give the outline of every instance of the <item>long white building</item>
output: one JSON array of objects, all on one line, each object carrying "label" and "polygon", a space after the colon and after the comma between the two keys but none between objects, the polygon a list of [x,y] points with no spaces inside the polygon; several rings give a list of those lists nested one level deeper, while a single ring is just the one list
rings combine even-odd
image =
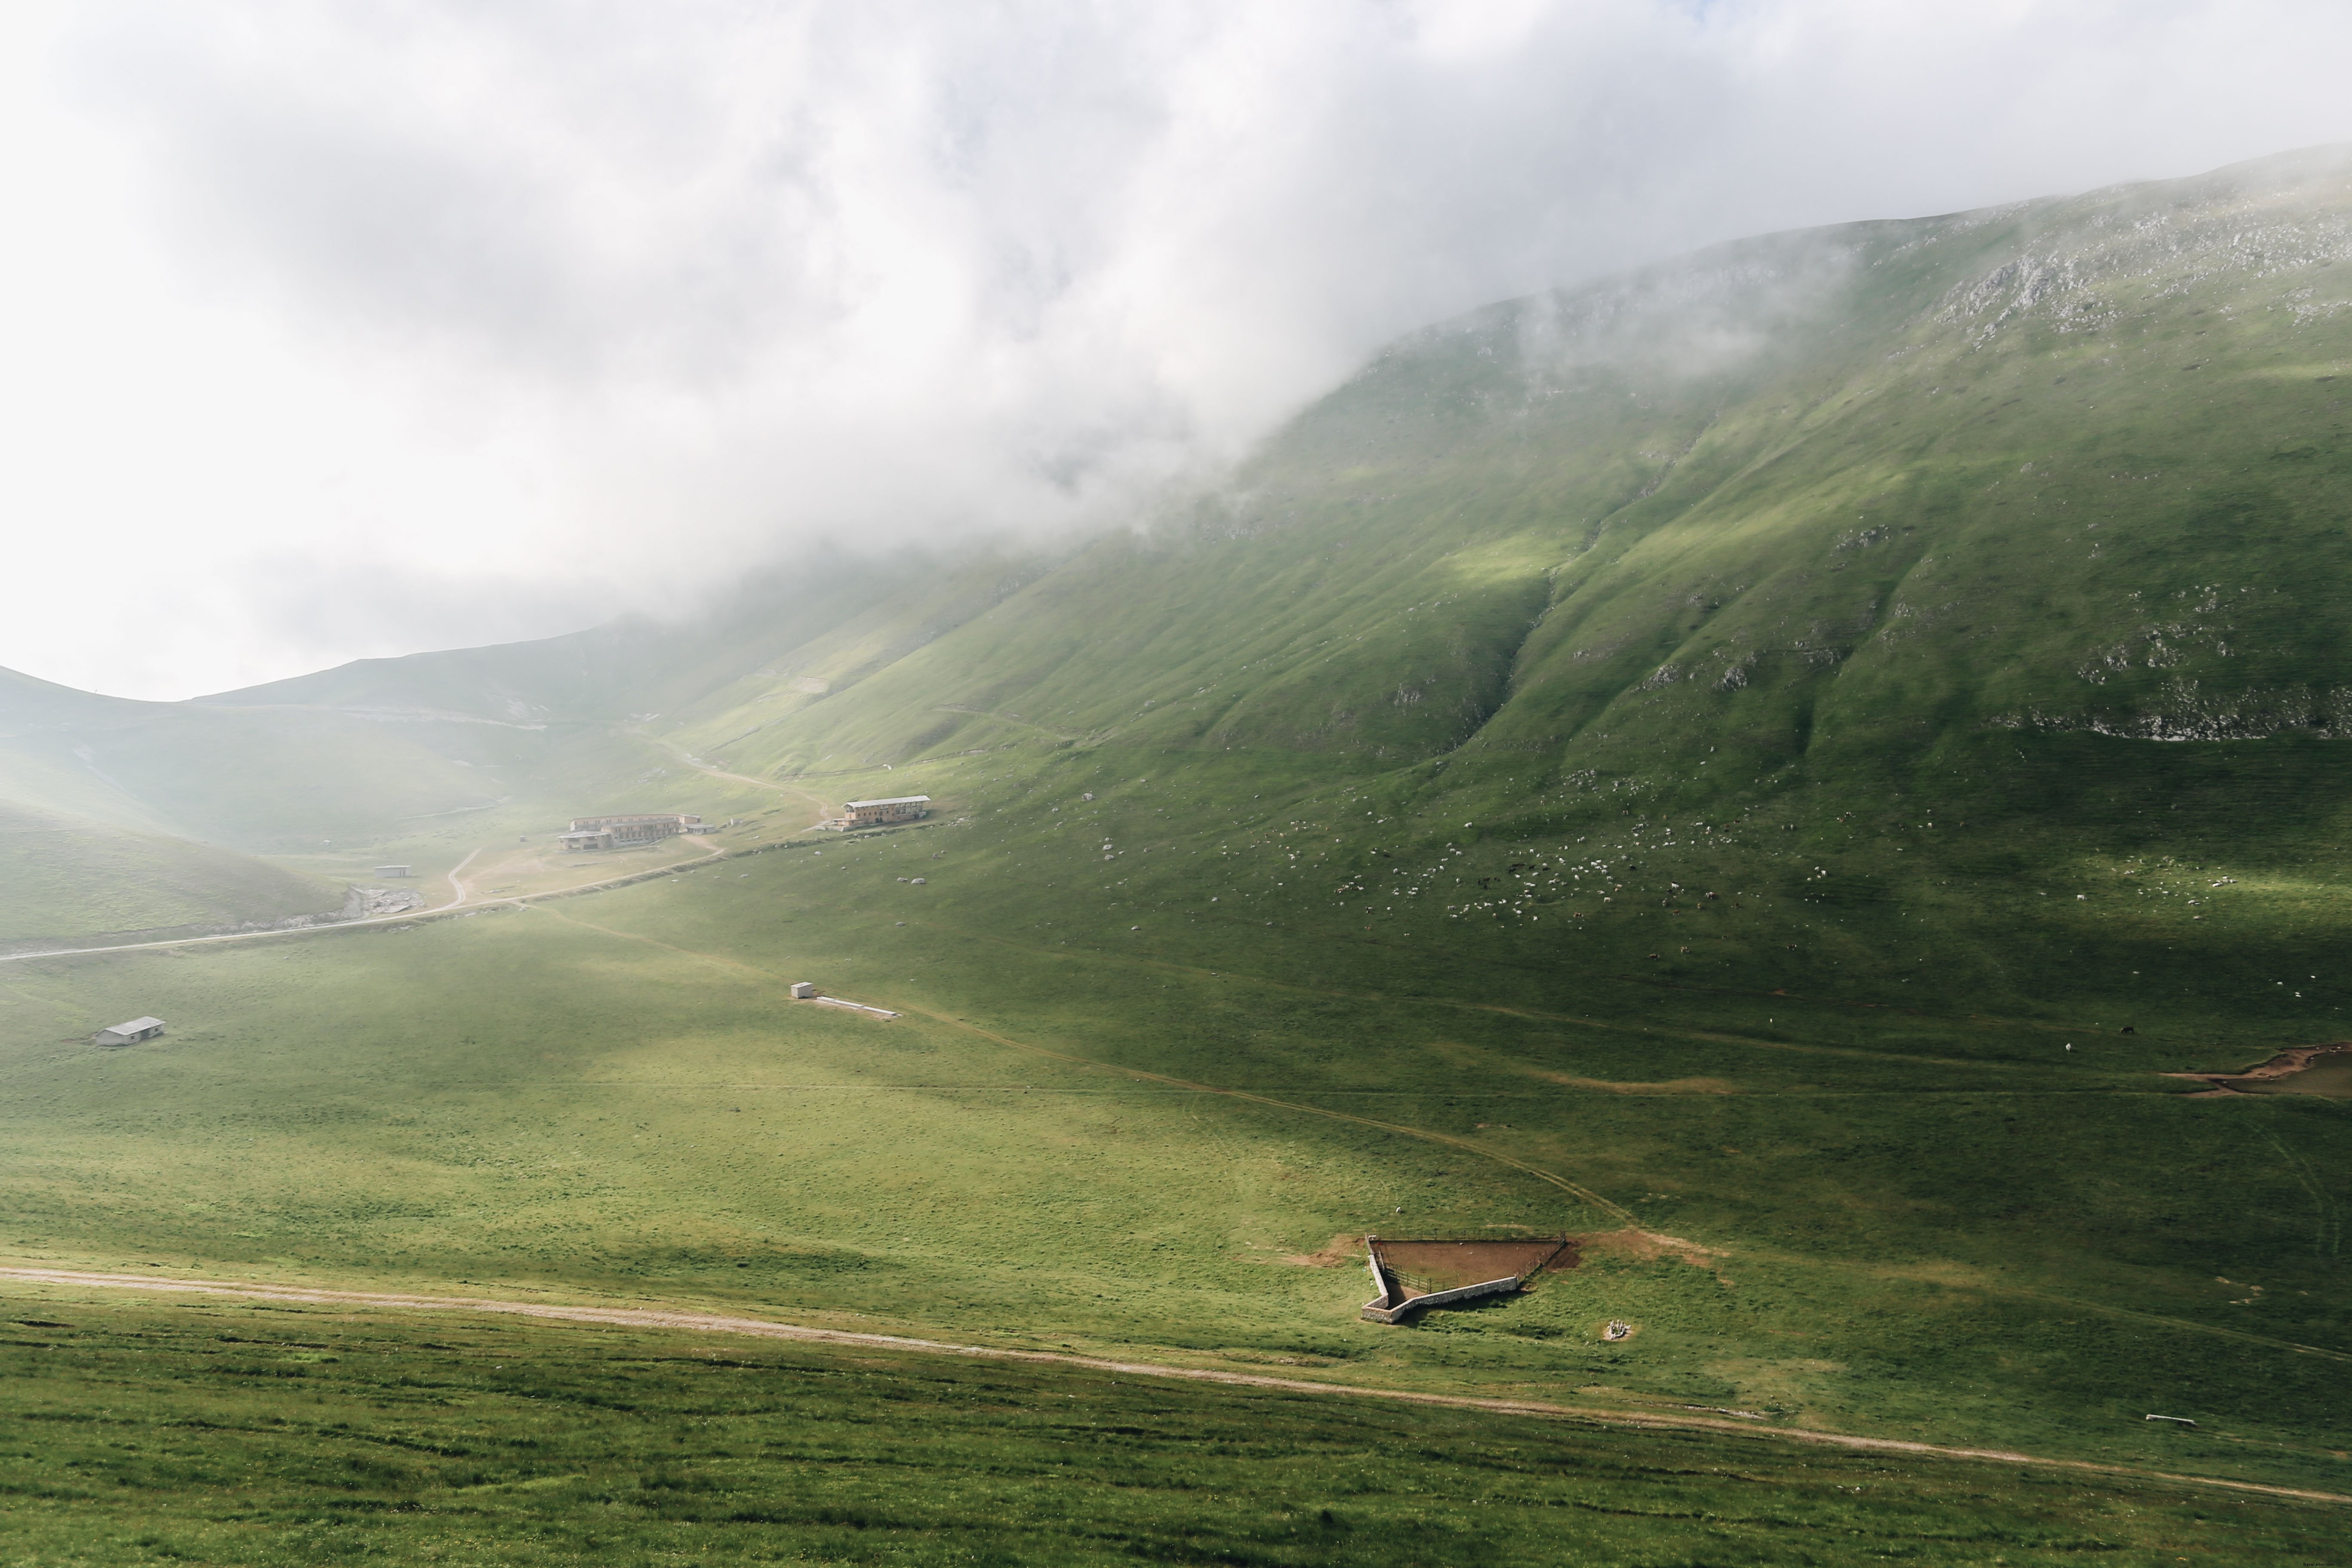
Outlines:
[{"label": "long white building", "polygon": [[559,836],[559,842],[566,851],[608,849],[654,842],[682,833],[699,833],[712,830],[698,815],[669,813],[627,814],[572,819],[570,831]]}]

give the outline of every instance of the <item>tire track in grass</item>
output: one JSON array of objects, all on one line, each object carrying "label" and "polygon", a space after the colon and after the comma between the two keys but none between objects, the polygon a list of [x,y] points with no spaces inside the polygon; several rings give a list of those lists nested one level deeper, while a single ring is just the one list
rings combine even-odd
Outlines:
[{"label": "tire track in grass", "polygon": [[1132,1067],[1101,1061],[1022,1042],[951,1016],[902,1003],[902,1009],[991,1040],[1007,1047],[1069,1064],[1103,1070],[1199,1093],[1215,1095],[1272,1108],[1361,1126],[1447,1146],[1503,1165],[1556,1187],[1628,1226],[1639,1227],[1638,1218],[1630,1211],[1561,1175],[1465,1139],[1430,1130],[1244,1090],[1191,1080]]},{"label": "tire track in grass", "polygon": [[[1006,1048],[1083,1068],[1108,1072],[1197,1093],[1215,1095],[1279,1110],[1373,1129],[1450,1147],[1506,1166],[1557,1188],[1625,1226],[1638,1227],[1638,1219],[1631,1211],[1557,1173],[1465,1139],[1431,1130],[1177,1077],[1040,1047],[976,1026],[964,1019],[904,1002],[895,1004],[895,1010],[924,1017],[949,1028],[978,1036]],[[618,939],[643,942],[779,986],[787,984],[774,974],[740,961],[679,947],[653,938],[601,925],[541,906],[541,912]]]},{"label": "tire track in grass", "polygon": [[1738,1250],[1720,1249],[1724,1257],[1788,1268],[1847,1273],[1877,1280],[1935,1285],[1947,1289],[2118,1318],[2159,1327],[2352,1364],[2352,1352],[2288,1341],[2247,1331],[2138,1309],[2081,1300],[2024,1286],[1952,1279],[1930,1269],[1856,1260],[1807,1256],[1769,1247],[1747,1247]]},{"label": "tire track in grass", "polygon": [[[1666,1029],[1608,1023],[1500,1005],[1452,1002],[1437,998],[1390,998],[1270,980],[1150,959],[1106,953],[1066,953],[1001,937],[974,935],[931,921],[913,921],[949,935],[1003,945],[1048,957],[1070,957],[1203,977],[1234,979],[1301,994],[1391,1004],[1407,1002],[1494,1013],[1611,1031],[1878,1059],[1891,1054],[1857,1049],[1780,1044],[1708,1031]],[[2352,1363],[2352,1353],[2139,1310],[2093,1302],[2020,1287],[1970,1281],[1951,1288],[2141,1321],[2170,1329]],[[1123,1068],[1111,1068],[1156,1081],[1381,1128],[1456,1147],[1522,1171],[1584,1198],[1637,1230],[1643,1228],[1636,1215],[1556,1175],[1468,1141],[1436,1132],[1290,1102],[1239,1090],[1228,1090]],[[1811,1258],[1776,1251],[1744,1248],[1722,1254],[1790,1267],[1870,1273],[1884,1278],[1901,1277],[1891,1271],[1843,1259]],[[924,1009],[910,1009],[1013,1047],[1074,1062],[1086,1060],[1021,1044]],[[1896,1059],[1969,1067],[1989,1064],[1905,1056]],[[2031,1064],[1993,1063],[1995,1067],[2046,1071]]]},{"label": "tire track in grass", "polygon": [[688,766],[709,776],[727,779],[805,801],[814,806],[822,817],[831,803],[826,799],[799,788],[729,771],[698,759],[678,743],[661,737],[647,735],[641,731],[628,731],[666,750]]},{"label": "tire track in grass", "polygon": [[[1557,1173],[1470,1141],[1431,1130],[1149,1071],[1029,1044],[929,1009],[902,1004],[898,1009],[989,1040],[1009,1049],[1085,1068],[1120,1074],[1194,1093],[1221,1096],[1279,1110],[1352,1124],[1444,1145],[1507,1167],[1563,1191],[1632,1228],[1641,1229],[1638,1215]],[[2133,1319],[2183,1331],[2334,1360],[2352,1362],[2352,1354],[2145,1311],[2095,1303],[2014,1287],[1966,1284],[1958,1288]],[[641,942],[772,985],[787,984],[776,975],[738,960],[682,947],[563,913],[542,901],[598,889],[604,885],[592,883],[583,887],[489,901],[530,908],[614,939]],[[1497,1005],[1447,1003],[1441,999],[1412,998],[1471,1010],[1489,1011],[1627,1033],[1641,1033],[1874,1058],[1883,1053],[1790,1046],[1701,1031],[1669,1031],[1614,1025]],[[971,936],[970,940],[996,942],[1048,957],[1080,957],[1215,978],[1239,978],[1277,989],[1356,1000],[1394,1000],[1199,969],[1159,960],[1122,959],[1111,954],[1077,954],[1038,949],[1003,938]],[[110,952],[202,942],[313,934],[380,922],[368,921],[289,931],[247,933],[76,952]],[[1850,1262],[1748,1251],[1742,1256],[1800,1267],[1853,1269],[1866,1267]],[[14,958],[56,957],[72,954],[52,952],[1,956],[0,963]],[[704,861],[688,864],[705,864],[725,853],[714,845]],[[953,935],[969,935],[926,921],[920,923]],[[383,918],[383,921],[417,918],[415,913]],[[429,913],[437,914],[461,906],[455,901]],[[467,862],[461,862],[451,873],[452,883]]]},{"label": "tire track in grass", "polygon": [[[1636,1215],[1557,1173],[1465,1139],[1429,1130],[1244,1090],[1230,1089],[1039,1047],[915,1005],[900,1003],[897,1009],[990,1040],[1004,1047],[1065,1064],[1113,1073],[1195,1093],[1213,1095],[1361,1126],[1447,1146],[1506,1166],[1556,1187],[1637,1231],[1644,1228]],[[2142,1321],[2173,1330],[2352,1363],[2352,1354],[2136,1309],[2106,1305],[2021,1287],[1968,1281],[1949,1287],[1990,1297],[2000,1297]],[[1774,1250],[1719,1249],[1724,1256],[1798,1268],[1890,1275],[1888,1271],[1850,1260],[1805,1257]],[[617,938],[641,942],[747,974],[770,984],[782,984],[775,976],[749,964],[560,915],[564,919]],[[1099,955],[1108,960],[1203,974],[1219,974],[1155,961]],[[1265,982],[1276,987],[1344,997],[1350,994]],[[1711,1035],[1693,1031],[1693,1037],[1714,1038]],[[1561,1016],[1557,1021],[1582,1022]]]},{"label": "tire track in grass", "polygon": [[2079,1459],[2053,1458],[1999,1449],[1964,1447],[1784,1426],[1766,1426],[1699,1415],[1423,1392],[1004,1347],[955,1343],[678,1310],[615,1309],[476,1297],[440,1297],[20,1267],[0,1267],[0,1279],[55,1289],[123,1289],[399,1312],[457,1311],[510,1315],[603,1326],[679,1330],[924,1355],[1022,1363],[1305,1395],[1367,1399],[1585,1423],[1597,1426],[1679,1430],[1927,1458],[2024,1465],[2085,1475],[2213,1488],[2242,1493],[2334,1505],[2352,1505],[2352,1495]]},{"label": "tire track in grass", "polygon": [[1469,1002],[1433,996],[1358,992],[1269,978],[1232,970],[1214,971],[1173,961],[1073,949],[1055,949],[999,935],[971,931],[919,918],[907,922],[951,937],[1007,947],[1032,956],[1132,966],[1193,977],[1240,981],[1293,994],[1393,1006],[1418,1005],[1498,1015],[1619,1034],[1722,1044],[1746,1048],[1884,1062],[1908,1062],[1969,1069],[2045,1072],[2053,1070],[2035,1063],[1946,1058],[1846,1047],[1770,1040],[1724,1032],[1615,1023],[1507,1004]]}]

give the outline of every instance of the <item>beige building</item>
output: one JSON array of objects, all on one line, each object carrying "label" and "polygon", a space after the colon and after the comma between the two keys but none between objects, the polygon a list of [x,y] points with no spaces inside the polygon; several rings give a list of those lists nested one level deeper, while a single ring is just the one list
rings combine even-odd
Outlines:
[{"label": "beige building", "polygon": [[681,833],[703,833],[715,830],[698,815],[669,813],[629,814],[572,819],[570,831],[558,837],[558,841],[565,850],[599,850],[653,843]]},{"label": "beige building", "polygon": [[926,795],[846,802],[844,808],[844,816],[838,820],[841,826],[852,828],[917,820],[929,815],[930,799]]}]

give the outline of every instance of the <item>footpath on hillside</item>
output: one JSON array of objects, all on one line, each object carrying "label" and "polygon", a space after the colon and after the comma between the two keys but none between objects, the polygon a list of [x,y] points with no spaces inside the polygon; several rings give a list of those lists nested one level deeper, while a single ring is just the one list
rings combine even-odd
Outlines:
[{"label": "footpath on hillside", "polygon": [[2041,1467],[2066,1471],[2193,1485],[2329,1504],[2352,1504],[2352,1495],[2084,1460],[2043,1458],[2009,1450],[1970,1448],[1790,1427],[1764,1427],[1701,1415],[1457,1395],[1087,1356],[809,1327],[768,1320],[676,1310],[621,1309],[478,1297],[440,1297],[18,1267],[0,1267],[0,1279],[68,1289],[130,1289],[394,1311],[458,1311],[505,1314],[581,1323],[731,1334],[916,1354],[1055,1364],[1087,1370],[1328,1397],[1365,1398],[1618,1426],[1699,1431],[1753,1439],[1775,1439],[1863,1451]]}]

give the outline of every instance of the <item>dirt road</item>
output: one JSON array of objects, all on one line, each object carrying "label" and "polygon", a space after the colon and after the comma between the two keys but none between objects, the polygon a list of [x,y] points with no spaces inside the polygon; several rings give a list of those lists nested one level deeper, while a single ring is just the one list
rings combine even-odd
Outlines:
[{"label": "dirt road", "polygon": [[817,823],[825,820],[832,803],[826,798],[795,787],[779,784],[771,780],[733,773],[702,761],[671,741],[636,731],[637,737],[662,748],[688,765],[709,776],[726,779],[806,801],[817,808]]},{"label": "dirt road", "polygon": [[127,1289],[403,1312],[458,1311],[503,1314],[597,1325],[679,1330],[928,1355],[1045,1363],[1084,1370],[1319,1396],[1370,1399],[1590,1423],[1601,1426],[1679,1429],[1803,1443],[1858,1451],[2031,1466],[2079,1473],[2186,1484],[2330,1504],[2352,1504],[2349,1495],[2080,1460],[2047,1458],[2007,1450],[1969,1448],[1752,1424],[1698,1415],[1444,1394],[1258,1374],[807,1327],[767,1320],[673,1310],[615,1309],[476,1297],[436,1297],[29,1268],[0,1268],[0,1280],[70,1289]]},{"label": "dirt road", "polygon": [[493,896],[473,900],[460,875],[483,850],[478,846],[446,875],[454,894],[450,901],[428,910],[414,910],[396,914],[313,925],[74,949],[52,950],[0,955],[0,963],[69,956],[127,952],[221,943],[290,938],[434,918],[463,909],[523,905],[617,886],[628,881],[708,863],[727,854],[724,846],[709,844],[699,859],[632,871],[622,876],[532,893]]}]

